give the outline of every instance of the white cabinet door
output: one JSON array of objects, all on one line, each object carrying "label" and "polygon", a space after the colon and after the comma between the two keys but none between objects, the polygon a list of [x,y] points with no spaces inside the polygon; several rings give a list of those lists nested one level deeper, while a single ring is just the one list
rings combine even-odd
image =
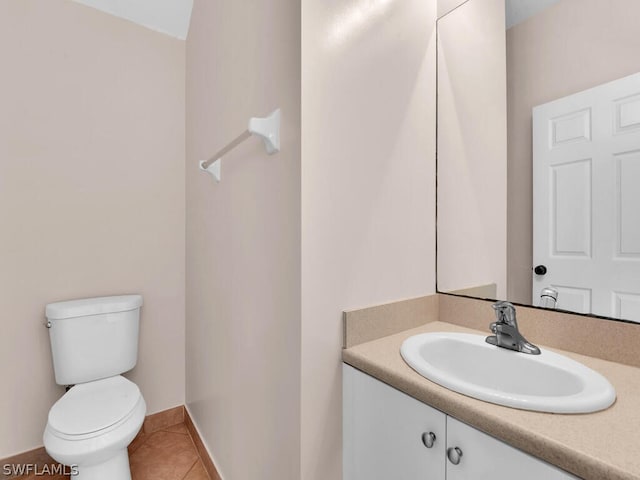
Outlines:
[{"label": "white cabinet door", "polygon": [[[343,364],[343,431],[344,449],[343,472],[344,480],[445,480],[445,443],[446,415],[345,364]],[[436,436],[432,448],[427,448],[423,442],[423,434],[428,435],[432,433]]]},{"label": "white cabinet door", "polygon": [[448,459],[446,476],[447,480],[540,480],[574,480],[578,478],[539,460],[467,425],[447,416],[447,444],[450,449],[459,448],[462,454],[456,466]]}]

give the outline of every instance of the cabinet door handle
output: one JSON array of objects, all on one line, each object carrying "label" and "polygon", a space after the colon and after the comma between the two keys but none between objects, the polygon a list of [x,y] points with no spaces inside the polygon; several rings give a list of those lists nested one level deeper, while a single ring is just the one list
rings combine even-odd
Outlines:
[{"label": "cabinet door handle", "polygon": [[458,465],[460,462],[463,455],[463,453],[461,449],[457,447],[452,447],[454,448],[448,448],[447,451],[447,456],[450,462],[454,465]]},{"label": "cabinet door handle", "polygon": [[432,432],[427,432],[423,433],[421,438],[423,443],[426,448],[432,448],[434,445],[436,439],[436,435]]}]

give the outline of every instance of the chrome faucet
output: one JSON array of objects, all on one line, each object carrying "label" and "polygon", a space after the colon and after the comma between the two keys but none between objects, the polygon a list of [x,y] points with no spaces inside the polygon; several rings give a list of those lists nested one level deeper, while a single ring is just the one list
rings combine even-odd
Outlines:
[{"label": "chrome faucet", "polygon": [[501,301],[493,304],[496,316],[496,321],[490,325],[491,331],[495,334],[486,338],[486,342],[490,344],[524,353],[536,355],[541,353],[539,348],[529,342],[520,334],[517,323],[516,317],[516,313],[514,305],[505,301]]}]

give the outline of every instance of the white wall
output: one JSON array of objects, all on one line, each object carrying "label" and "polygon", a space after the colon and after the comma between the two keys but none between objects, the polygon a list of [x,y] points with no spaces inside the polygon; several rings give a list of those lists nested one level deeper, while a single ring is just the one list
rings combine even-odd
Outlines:
[{"label": "white wall", "polygon": [[[272,0],[268,2],[196,0],[187,45],[187,336],[187,405],[225,480],[299,480],[300,440],[300,4],[294,0]],[[223,158],[221,183],[198,169],[198,161],[207,158],[247,128],[248,117],[266,115],[277,106],[282,109],[281,153],[268,157],[260,140],[254,136]]]},{"label": "white wall", "polygon": [[507,213],[506,66],[504,15],[504,0],[470,0],[439,20],[438,103],[438,290],[447,292],[496,283],[498,298],[506,298],[506,218]]},{"label": "white wall", "polygon": [[302,4],[302,359],[301,408],[302,480],[341,479],[341,373],[342,311],[435,292],[435,54],[436,0],[304,0]]},{"label": "white wall", "polygon": [[48,334],[43,325],[45,305],[56,300],[140,292],[144,297],[138,365],[128,376],[140,386],[150,413],[184,404],[184,43],[67,0],[5,0],[0,3],[0,56],[3,65],[0,80],[0,207],[0,375],[3,393],[0,397],[0,458],[41,446],[48,410],[65,390],[54,383]]}]

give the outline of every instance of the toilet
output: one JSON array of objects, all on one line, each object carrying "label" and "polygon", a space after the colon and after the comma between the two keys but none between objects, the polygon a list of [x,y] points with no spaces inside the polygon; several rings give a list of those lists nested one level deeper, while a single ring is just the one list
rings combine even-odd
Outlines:
[{"label": "toilet", "polygon": [[139,431],[145,418],[146,404],[137,385],[120,375],[134,367],[137,361],[140,309],[144,300],[139,294],[74,300],[54,303],[45,306],[52,352],[55,380],[58,385],[72,386],[50,409],[43,439],[46,451],[55,460],[68,467],[74,480],[131,480],[127,447]]}]

